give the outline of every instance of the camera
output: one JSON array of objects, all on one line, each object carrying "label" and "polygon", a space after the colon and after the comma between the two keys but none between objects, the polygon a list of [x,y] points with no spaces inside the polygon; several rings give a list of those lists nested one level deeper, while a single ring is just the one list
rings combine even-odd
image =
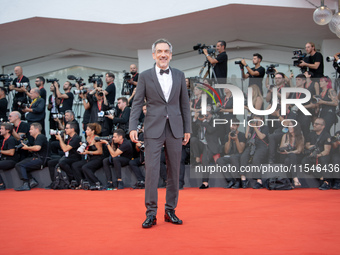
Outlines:
[{"label": "camera", "polygon": [[[104,111],[100,111],[99,113],[98,111],[98,118],[104,118]],[[99,121],[99,120],[98,119],[98,121]]]},{"label": "camera", "polygon": [[266,74],[273,76],[275,73],[275,67],[277,67],[280,65],[278,64],[269,64],[271,65],[267,65],[266,68],[267,68],[266,70]]},{"label": "camera", "polygon": [[320,101],[321,97],[320,95],[316,95],[311,99],[311,103],[314,104],[316,104]]},{"label": "camera", "polygon": [[101,140],[104,140],[108,142],[111,142],[113,137],[111,134],[110,136],[100,137],[96,137],[93,139],[97,142]]},{"label": "camera", "polygon": [[[307,54],[306,53],[302,53],[302,50],[295,50],[294,52],[293,50],[294,57],[291,58],[296,60],[293,61],[293,66],[298,66],[301,62],[302,61],[308,62],[306,58]],[[307,67],[301,67],[300,69],[302,73],[306,72],[307,71]]]},{"label": "camera", "polygon": [[123,72],[124,74],[123,79],[126,80],[130,80],[132,77],[130,73],[125,71],[124,69]]},{"label": "camera", "polygon": [[57,135],[57,134],[61,136],[64,136],[65,132],[64,130],[55,130],[51,129],[50,131],[50,135]]},{"label": "camera", "polygon": [[19,108],[24,109],[27,107],[31,106],[30,105],[22,102],[20,101],[18,101],[17,104]]},{"label": "camera", "polygon": [[13,80],[14,79],[9,76],[13,75],[13,73],[9,74],[0,74],[0,82],[3,82],[4,87],[6,88],[10,87],[8,86],[12,84],[11,83]]},{"label": "camera", "polygon": [[236,130],[232,130],[232,132],[231,130],[229,134],[230,136],[231,137],[235,137],[236,135]]},{"label": "camera", "polygon": [[331,142],[333,143],[339,141],[340,141],[340,131],[337,131],[334,136],[331,137]]},{"label": "camera", "polygon": [[23,144],[27,145],[28,143],[28,139],[26,135],[27,134],[23,134],[21,135],[20,136],[19,142],[21,143],[15,146],[16,151],[17,151],[23,147]]},{"label": "camera", "polygon": [[101,87],[103,85],[103,81],[102,81],[101,77],[103,77],[103,75],[98,75],[94,74],[90,76],[89,77],[88,82],[91,83],[97,83],[97,86]]},{"label": "camera", "polygon": [[313,146],[306,150],[305,149],[305,154],[308,155],[308,158],[315,158],[318,156],[316,155],[320,153],[320,152],[319,148],[315,145],[313,145]]},{"label": "camera", "polygon": [[240,61],[235,61],[235,64],[238,65],[242,65],[243,66],[242,62]]},{"label": "camera", "polygon": [[215,54],[216,50],[215,45],[210,45],[206,46],[205,44],[198,43],[197,45],[193,46],[193,50],[197,50],[198,52],[198,54],[204,54],[203,51],[203,49],[207,49],[207,51],[209,55],[214,54]]},{"label": "camera", "polygon": [[77,151],[80,155],[82,153],[86,150],[87,144],[87,143],[82,143],[82,144],[77,150]]},{"label": "camera", "polygon": [[82,82],[84,81],[82,80],[85,80],[81,77],[76,77],[73,75],[69,75],[68,74],[67,79],[71,80],[75,80],[79,85],[79,86],[83,86],[87,84]]},{"label": "camera", "polygon": [[81,90],[75,90],[73,91],[74,95],[85,94],[87,93],[87,90],[85,89]]},{"label": "camera", "polygon": [[100,96],[104,96],[104,95],[103,91],[97,91],[97,95]]},{"label": "camera", "polygon": [[139,147],[140,151],[144,152],[145,150],[145,144],[141,142],[141,146]]},{"label": "camera", "polygon": [[49,83],[59,82],[59,80],[55,78],[51,79],[46,79],[46,82]]},{"label": "camera", "polygon": [[289,143],[289,145],[285,147],[279,148],[279,152],[283,152],[287,151],[287,152],[295,150],[294,149]]},{"label": "camera", "polygon": [[108,110],[104,112],[106,116],[107,115],[113,115],[114,116],[116,112],[116,110],[114,109],[110,109],[112,110]]},{"label": "camera", "polygon": [[55,119],[61,119],[65,116],[62,114],[58,113],[56,114],[52,114],[52,118]]}]

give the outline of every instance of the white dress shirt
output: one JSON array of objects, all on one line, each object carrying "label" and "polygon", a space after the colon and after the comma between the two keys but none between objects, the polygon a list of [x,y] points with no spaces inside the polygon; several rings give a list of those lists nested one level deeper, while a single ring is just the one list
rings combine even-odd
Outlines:
[{"label": "white dress shirt", "polygon": [[171,70],[169,68],[169,74],[163,73],[161,76],[160,71],[161,70],[157,65],[155,66],[156,70],[157,77],[162,89],[164,97],[165,97],[166,101],[167,102],[168,102],[170,95],[172,87],[172,83],[173,83]]}]

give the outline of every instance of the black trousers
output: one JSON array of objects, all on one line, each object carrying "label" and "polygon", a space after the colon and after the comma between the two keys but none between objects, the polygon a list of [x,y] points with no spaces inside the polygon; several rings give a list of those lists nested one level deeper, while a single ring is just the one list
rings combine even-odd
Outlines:
[{"label": "black trousers", "polygon": [[[185,146],[182,146],[182,151],[180,167],[180,171],[179,182],[180,186],[182,186],[186,183],[184,181],[185,173],[185,162],[188,156],[189,158],[190,154],[190,150],[188,150],[187,151]],[[189,149],[189,147],[187,148]]]},{"label": "black trousers", "polygon": [[282,131],[282,128],[278,128],[280,129],[276,129],[272,135],[271,133],[268,137],[269,141],[269,160],[273,161],[273,162],[277,161],[275,160],[276,158],[278,145],[279,145],[284,134]]},{"label": "black trousers", "polygon": [[[141,166],[143,165],[140,159],[140,157],[134,159],[129,161],[129,165],[132,171],[135,175],[137,179],[137,181],[145,181],[145,178],[139,166]],[[104,164],[105,166],[105,161]]]},{"label": "black trousers", "polygon": [[[264,163],[265,163],[267,158],[268,152],[268,147],[264,145],[262,146],[260,146],[256,147],[255,153],[253,156],[253,158],[251,163],[249,163],[250,157],[251,159],[250,152],[250,147],[246,147],[246,148],[242,154],[240,160],[241,166],[245,166],[250,165],[259,166]],[[261,175],[261,173],[257,173],[256,175],[256,179],[260,179]],[[243,174],[247,177],[248,175],[249,177],[249,173],[248,173]]]},{"label": "black trousers", "polygon": [[59,159],[55,159],[51,160],[48,161],[48,166],[50,175],[52,182],[55,178],[55,168],[59,163],[59,168],[60,166],[61,170],[65,171],[70,181],[75,179],[74,176],[72,169],[72,164],[78,161],[80,161],[80,158],[74,157],[66,157],[64,156]]},{"label": "black trousers", "polygon": [[113,165],[116,176],[117,179],[121,179],[121,168],[125,166],[129,165],[129,161],[131,160],[125,157],[111,157],[111,156],[109,157],[104,159],[103,162],[103,167],[106,177],[107,181],[113,181],[110,165]]},{"label": "black trousers", "polygon": [[94,173],[98,170],[103,166],[103,158],[99,157],[87,161],[83,160],[73,163],[72,166],[73,175],[78,184],[80,184],[81,180],[85,177],[90,183],[93,186],[96,182],[100,182]]},{"label": "black trousers", "polygon": [[229,164],[236,167],[236,171],[235,173],[229,172],[223,172],[223,174],[226,180],[229,181],[236,181],[236,179],[240,178],[240,160],[241,154],[231,154],[233,155],[228,155],[228,157],[222,157],[218,159],[217,158],[216,164],[220,166],[225,166]]},{"label": "black trousers", "polygon": [[18,173],[20,179],[24,181],[28,181],[28,180],[33,177],[30,174],[31,171],[40,170],[43,163],[44,162],[40,159],[38,158],[34,158],[30,157],[32,158],[27,158],[21,161],[15,165],[15,167]]},{"label": "black trousers", "polygon": [[[0,163],[0,170],[6,171],[11,169],[15,167],[15,165],[17,162],[13,160],[1,160]],[[0,176],[0,184],[4,183],[1,174]]]},{"label": "black trousers", "polygon": [[[303,154],[299,154],[291,153],[289,154],[281,154],[280,157],[280,162],[285,165],[288,166],[293,165],[291,166],[295,165],[295,166],[299,164],[301,161],[303,157]],[[297,174],[298,170],[295,171],[290,171],[292,172],[288,173],[288,178],[293,178],[297,177]],[[290,169],[293,170],[293,168]],[[297,167],[295,168],[298,169]]]},{"label": "black trousers", "polygon": [[[302,160],[302,167],[305,169],[311,169],[311,168],[313,164],[315,168],[316,166],[316,159],[314,158],[310,158],[307,156],[305,156]],[[330,172],[320,171],[310,171],[308,172],[317,178],[331,179],[331,175],[328,173]],[[319,163],[321,168],[322,168],[330,162],[330,155],[326,155],[328,156],[323,156],[318,158],[318,165]]]}]

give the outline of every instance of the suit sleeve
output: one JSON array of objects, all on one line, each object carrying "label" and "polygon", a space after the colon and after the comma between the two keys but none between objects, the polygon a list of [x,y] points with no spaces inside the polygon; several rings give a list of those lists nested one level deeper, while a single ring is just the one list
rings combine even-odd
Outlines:
[{"label": "suit sleeve", "polygon": [[184,133],[191,133],[191,122],[190,109],[190,105],[189,98],[186,85],[184,73],[182,73],[181,83],[181,87],[180,104],[182,114],[183,122]]},{"label": "suit sleeve", "polygon": [[145,72],[144,72],[140,74],[137,87],[136,89],[136,93],[134,97],[134,101],[132,107],[131,114],[130,112],[129,128],[129,132],[133,130],[137,130],[138,120],[140,116],[144,102],[144,99],[146,95],[146,91],[145,89],[146,85],[145,76]]}]

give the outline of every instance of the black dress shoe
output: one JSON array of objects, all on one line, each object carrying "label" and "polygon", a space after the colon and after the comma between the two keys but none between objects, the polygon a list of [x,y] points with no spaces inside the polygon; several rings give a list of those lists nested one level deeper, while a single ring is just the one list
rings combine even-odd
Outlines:
[{"label": "black dress shoe", "polygon": [[17,188],[14,189],[17,191],[27,191],[31,190],[31,189],[28,182],[24,182],[23,185]]},{"label": "black dress shoe", "polygon": [[6,185],[3,183],[1,183],[0,186],[0,190],[6,190]]},{"label": "black dress shoe", "polygon": [[319,190],[327,190],[331,189],[331,187],[329,183],[325,182],[323,182],[323,183],[319,188]]},{"label": "black dress shoe", "polygon": [[201,189],[205,189],[209,188],[209,185],[205,186],[207,185],[203,184],[198,188]]},{"label": "black dress shoe", "polygon": [[142,227],[145,228],[150,228],[154,225],[156,225],[157,221],[156,217],[153,215],[148,215],[145,221],[143,222]]},{"label": "black dress shoe", "polygon": [[249,183],[249,181],[247,180],[241,180],[241,185],[243,189],[247,188]]},{"label": "black dress shoe", "polygon": [[231,187],[234,189],[239,189],[240,187],[240,182],[239,181],[235,181],[237,182]]},{"label": "black dress shoe", "polygon": [[36,179],[32,177],[29,181],[29,185],[31,189],[32,189],[38,186],[38,183]]},{"label": "black dress shoe", "polygon": [[233,181],[229,181],[226,186],[225,188],[228,189],[233,187],[235,183]]},{"label": "black dress shoe", "polygon": [[262,189],[263,187],[263,185],[261,183],[257,182],[256,183],[253,187],[253,189]]},{"label": "black dress shoe", "polygon": [[173,210],[169,210],[165,212],[164,219],[166,222],[170,222],[174,224],[179,224],[177,225],[183,224],[182,220],[181,220],[175,215],[175,211]]}]

